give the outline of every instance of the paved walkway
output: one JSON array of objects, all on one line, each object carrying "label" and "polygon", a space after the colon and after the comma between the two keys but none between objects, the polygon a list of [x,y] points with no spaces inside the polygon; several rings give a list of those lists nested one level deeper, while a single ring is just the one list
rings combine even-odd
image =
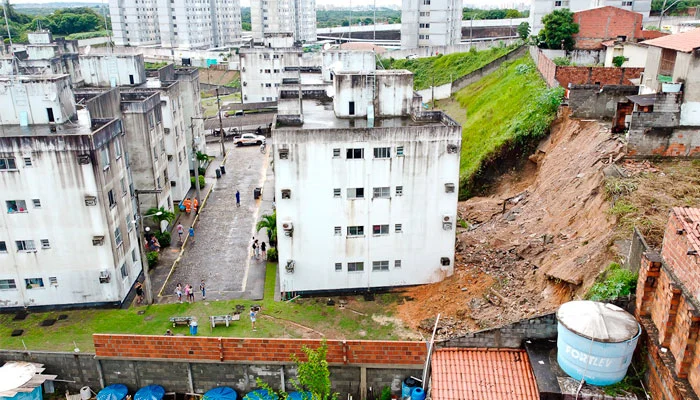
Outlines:
[{"label": "paved walkway", "polygon": [[[265,263],[249,258],[251,236],[267,241],[266,235],[254,233],[254,226],[259,219],[259,215],[271,212],[274,193],[274,185],[272,169],[269,163],[269,147],[267,154],[261,154],[257,146],[238,148],[227,142],[226,174],[217,180],[214,171],[221,163],[221,159],[214,160],[207,171],[207,185],[202,191],[202,198],[207,198],[196,221],[192,215],[183,214],[172,226],[182,223],[186,229],[195,222],[195,240],[187,240],[181,255],[176,232],[170,249],[162,251],[161,264],[152,275],[154,292],[161,291],[157,303],[175,302],[174,290],[177,283],[190,284],[198,290],[200,281],[204,278],[207,289],[207,300],[247,299],[256,300],[262,299],[264,290]],[[263,187],[263,198],[256,201],[253,197],[254,187]],[[236,188],[241,192],[241,206],[236,208],[235,201]],[[201,294],[196,291],[196,300],[201,300]],[[219,147],[218,142],[208,146]],[[168,266],[174,264],[172,272]]]}]

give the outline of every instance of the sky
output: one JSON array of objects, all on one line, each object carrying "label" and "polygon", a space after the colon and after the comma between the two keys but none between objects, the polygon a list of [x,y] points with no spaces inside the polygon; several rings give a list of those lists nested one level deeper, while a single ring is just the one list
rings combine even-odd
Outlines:
[{"label": "sky", "polygon": [[[485,8],[492,8],[497,6],[510,5],[515,3],[530,2],[527,0],[463,0],[464,4],[476,5]],[[341,4],[354,6],[367,5],[372,5],[375,0],[346,0],[348,1]],[[45,3],[49,3],[56,2],[56,0],[10,0],[11,4]],[[377,6],[395,5],[400,7],[401,3],[401,0],[376,0]],[[340,4],[335,0],[316,0],[318,5],[335,5]],[[95,0],[65,0],[72,2],[100,2]],[[251,0],[241,0],[241,6],[249,6]],[[108,0],[104,0],[104,4],[108,4]]]}]

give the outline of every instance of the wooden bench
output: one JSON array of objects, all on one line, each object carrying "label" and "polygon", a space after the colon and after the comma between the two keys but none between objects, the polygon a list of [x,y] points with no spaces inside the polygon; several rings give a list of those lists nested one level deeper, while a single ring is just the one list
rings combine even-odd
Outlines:
[{"label": "wooden bench", "polygon": [[178,325],[182,325],[189,326],[191,321],[195,319],[196,318],[191,316],[188,316],[184,317],[173,317],[169,318],[170,322],[174,325],[172,326],[175,327]]}]

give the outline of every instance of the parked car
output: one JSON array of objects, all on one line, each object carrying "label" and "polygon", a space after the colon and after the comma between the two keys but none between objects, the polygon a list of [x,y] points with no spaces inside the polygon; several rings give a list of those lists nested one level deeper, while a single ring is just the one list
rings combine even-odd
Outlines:
[{"label": "parked car", "polygon": [[[224,129],[225,137],[226,138],[232,137],[235,139],[242,137],[240,133],[239,133],[237,128],[229,128],[228,130]],[[220,133],[221,134],[219,129],[213,129],[212,131],[212,135],[216,137],[220,137]]]},{"label": "parked car", "polygon": [[250,133],[245,133],[239,138],[234,138],[233,142],[236,146],[253,145],[260,145],[266,142],[266,138],[263,136]]}]

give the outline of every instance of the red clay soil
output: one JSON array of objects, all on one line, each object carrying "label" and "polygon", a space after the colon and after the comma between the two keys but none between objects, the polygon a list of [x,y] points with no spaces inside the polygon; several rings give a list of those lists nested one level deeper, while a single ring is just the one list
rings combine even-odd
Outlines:
[{"label": "red clay soil", "polygon": [[455,272],[453,276],[439,283],[409,289],[404,293],[410,300],[398,307],[399,316],[411,327],[431,332],[435,314],[442,313],[440,335],[444,338],[508,323],[555,310],[562,303],[582,296],[612,259],[610,248],[615,220],[606,213],[609,207],[603,192],[603,169],[622,152],[622,144],[610,135],[609,128],[599,122],[569,119],[565,114],[553,124],[551,135],[542,142],[526,168],[503,177],[489,196],[472,199],[459,203],[458,216],[469,224],[468,228],[458,228]]}]

